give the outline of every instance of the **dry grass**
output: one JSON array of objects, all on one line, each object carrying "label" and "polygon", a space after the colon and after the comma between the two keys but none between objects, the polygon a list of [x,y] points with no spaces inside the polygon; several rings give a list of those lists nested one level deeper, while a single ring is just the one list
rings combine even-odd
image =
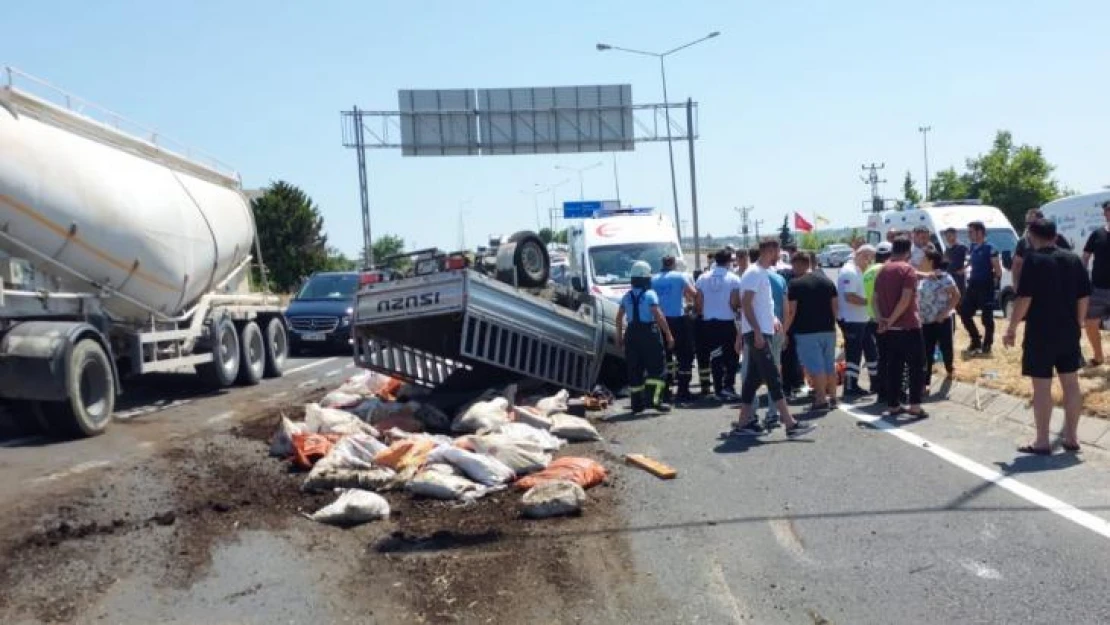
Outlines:
[{"label": "dry grass", "polygon": [[[969,338],[959,321],[955,336],[956,352],[955,356],[956,378],[962,382],[975,383],[978,379],[981,386],[999,390],[1015,396],[1030,399],[1032,391],[1030,380],[1021,376],[1021,345],[1024,325],[1020,327],[1014,349],[1002,347],[1001,340],[1008,324],[1007,320],[997,319],[995,345],[990,356],[972,356],[965,353],[969,343]],[[1084,414],[1110,419],[1110,365],[1104,364],[1100,367],[1081,369],[1079,373],[1080,385],[1084,395]],[[1053,385],[1053,399],[1057,405],[1062,405],[1062,394],[1058,383]],[[1084,355],[1089,358],[1091,354],[1089,344],[1084,336],[1082,343]],[[1110,348],[1110,333],[1103,331],[1104,351]],[[943,376],[943,367],[939,362],[936,371]]]}]

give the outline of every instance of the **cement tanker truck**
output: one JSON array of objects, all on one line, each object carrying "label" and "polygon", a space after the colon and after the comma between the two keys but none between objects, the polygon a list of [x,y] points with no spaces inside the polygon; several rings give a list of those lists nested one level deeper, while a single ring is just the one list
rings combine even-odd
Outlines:
[{"label": "cement tanker truck", "polygon": [[279,297],[251,287],[251,262],[259,262],[253,214],[236,172],[36,79],[6,67],[0,85],[0,359],[0,400],[21,423],[62,435],[89,436],[102,432],[111,420],[121,378],[191,367],[215,387],[257,383],[264,377],[280,377],[287,354],[287,331]]}]

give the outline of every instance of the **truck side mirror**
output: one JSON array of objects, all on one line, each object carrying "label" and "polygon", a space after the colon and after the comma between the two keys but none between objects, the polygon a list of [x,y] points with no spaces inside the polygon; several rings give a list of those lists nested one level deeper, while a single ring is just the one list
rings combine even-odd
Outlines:
[{"label": "truck side mirror", "polygon": [[586,290],[581,276],[576,275],[571,277],[571,286],[575,291],[584,293]]},{"label": "truck side mirror", "polygon": [[1001,261],[1003,266],[1006,270],[1010,270],[1012,266],[1013,260],[1013,251],[1001,251]]}]

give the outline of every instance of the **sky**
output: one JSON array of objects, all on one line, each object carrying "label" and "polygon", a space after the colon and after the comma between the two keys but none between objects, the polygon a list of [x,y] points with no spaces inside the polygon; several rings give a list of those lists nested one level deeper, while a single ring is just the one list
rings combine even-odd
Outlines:
[{"label": "sky", "polygon": [[[1082,193],[1110,184],[1110,3],[1097,0],[937,0],[930,2],[798,0],[784,3],[671,1],[437,2],[194,0],[186,2],[38,0],[4,12],[0,64],[10,65],[212,154],[240,171],[246,189],[283,179],[304,189],[321,208],[330,243],[349,255],[359,254],[362,238],[356,155],[341,145],[340,109],[397,110],[397,89],[532,87],[629,83],[637,104],[663,102],[657,63],[651,58],[595,49],[596,42],[660,52],[719,30],[722,35],[667,58],[669,99],[698,101],[697,190],[701,233],[720,237],[738,232],[737,207],[750,204],[763,232],[775,229],[794,210],[812,221],[819,213],[835,227],[861,226],[869,188],[860,180],[862,164],[885,163],[884,196],[898,198],[907,170],[921,186],[925,164],[920,126],[927,124],[931,173],[988,150],[997,129],[1010,129],[1016,141],[1042,147],[1061,183]],[[546,212],[552,194],[534,195],[535,186],[571,181],[555,189],[555,203],[579,198],[578,175],[555,168],[605,164],[582,174],[585,199],[615,197],[612,154],[403,158],[398,150],[368,151],[372,232],[402,236],[410,247],[479,245],[489,236],[537,226],[535,202]],[[666,145],[646,142],[616,156],[621,200],[673,213]],[[675,144],[680,214],[689,222],[691,209],[687,148]]]}]

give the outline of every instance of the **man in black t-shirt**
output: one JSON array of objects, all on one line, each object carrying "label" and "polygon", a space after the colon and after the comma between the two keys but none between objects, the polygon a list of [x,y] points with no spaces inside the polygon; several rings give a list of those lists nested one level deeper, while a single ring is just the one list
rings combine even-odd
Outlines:
[{"label": "man in black t-shirt", "polygon": [[814,410],[828,409],[835,402],[837,385],[835,366],[836,336],[836,320],[838,313],[837,290],[835,284],[820,271],[810,271],[811,259],[802,253],[796,253],[791,261],[802,274],[790,281],[787,292],[787,299],[783,324],[784,330],[795,344],[801,364],[811,377],[814,389]]},{"label": "man in black t-shirt", "polygon": [[945,242],[944,259],[946,263],[948,272],[954,279],[962,298],[966,284],[966,266],[968,254],[967,246],[959,242],[956,228],[950,227],[943,231]]},{"label": "man in black t-shirt", "polygon": [[1031,443],[1018,448],[1019,452],[1043,455],[1050,455],[1049,428],[1053,403],[1051,392],[1054,371],[1059,376],[1064,396],[1065,422],[1061,436],[1064,448],[1069,451],[1079,451],[1077,430],[1082,400],[1077,374],[1082,359],[1080,345],[1082,320],[1086,316],[1091,284],[1086,270],[1075,254],[1055,247],[1056,229],[1054,222],[1038,218],[1029,225],[1028,234],[1035,251],[1027,253],[1024,271],[1025,277],[1019,284],[1012,318],[1004,338],[1004,345],[1014,346],[1017,326],[1025,320],[1026,324],[1023,341],[1022,374],[1033,379],[1033,409],[1037,438]]},{"label": "man in black t-shirt", "polygon": [[1103,362],[1103,349],[1099,325],[1103,318],[1110,317],[1110,200],[1103,203],[1102,208],[1107,224],[1091,233],[1083,249],[1082,263],[1084,267],[1089,266],[1092,256],[1094,260],[1091,273],[1092,291],[1085,324],[1087,337],[1092,347],[1093,359],[1088,362],[1088,366],[1100,366]]},{"label": "man in black t-shirt", "polygon": [[[1045,219],[1042,211],[1035,209],[1031,209],[1026,213],[1025,220],[1026,228],[1025,232],[1018,242],[1015,248],[1012,261],[1011,272],[1013,285],[1016,291],[1019,283],[1023,265],[1026,255],[1033,249],[1030,243],[1029,238],[1028,230],[1031,223],[1038,219]],[[1061,235],[1057,233],[1054,245],[1058,249],[1071,251],[1071,246],[1065,238]]]}]

